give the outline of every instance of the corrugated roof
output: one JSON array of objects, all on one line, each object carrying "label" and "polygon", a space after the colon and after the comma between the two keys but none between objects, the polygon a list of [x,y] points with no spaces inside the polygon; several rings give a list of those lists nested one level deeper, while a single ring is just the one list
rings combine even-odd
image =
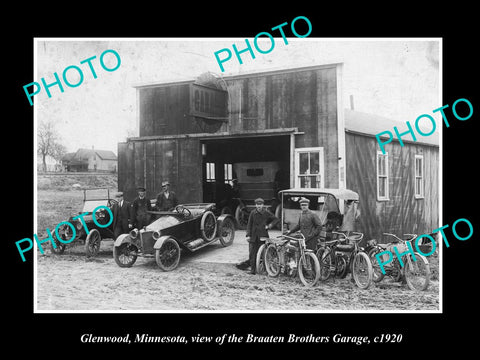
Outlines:
[{"label": "corrugated roof", "polygon": [[[394,136],[394,140],[398,141],[393,129],[395,125],[400,133],[408,130],[406,122],[401,122],[377,115],[365,113],[348,109],[345,109],[345,129],[346,131],[374,137],[378,134],[385,131],[390,131]],[[425,144],[435,146],[439,146],[438,126],[436,131],[431,136],[423,136],[417,133],[414,126],[414,122],[410,121],[409,122],[414,130],[417,141],[414,142],[410,134],[401,138],[404,143],[414,143]],[[420,127],[427,134],[431,129],[424,129]]]}]

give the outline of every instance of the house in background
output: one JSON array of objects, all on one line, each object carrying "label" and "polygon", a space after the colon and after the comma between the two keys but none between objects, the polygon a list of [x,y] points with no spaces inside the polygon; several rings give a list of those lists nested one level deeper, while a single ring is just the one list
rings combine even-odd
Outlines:
[{"label": "house in background", "polygon": [[66,171],[75,172],[86,172],[90,171],[107,172],[117,172],[117,156],[112,151],[106,150],[97,150],[92,147],[92,149],[79,149],[74,153],[67,153],[62,159],[62,164]]}]

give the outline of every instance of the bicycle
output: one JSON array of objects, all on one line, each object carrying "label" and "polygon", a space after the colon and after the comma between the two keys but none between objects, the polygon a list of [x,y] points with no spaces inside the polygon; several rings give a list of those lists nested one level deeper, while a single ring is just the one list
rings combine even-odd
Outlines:
[{"label": "bicycle", "polygon": [[294,277],[298,274],[299,279],[305,286],[312,287],[317,283],[320,277],[320,265],[317,258],[312,250],[306,248],[305,237],[299,232],[292,236],[282,235],[276,238],[270,239],[266,239],[265,246],[264,263],[265,269],[270,277],[276,277],[282,272],[289,276]]},{"label": "bicycle", "polygon": [[[417,238],[417,234],[404,234],[404,240],[394,234],[388,233],[383,233],[383,235],[393,237],[394,241],[384,244],[380,244],[374,239],[367,242],[368,246],[367,251],[373,265],[374,276],[373,281],[377,283],[383,280],[385,276],[391,276],[395,282],[405,281],[408,287],[414,291],[424,291],[428,288],[430,280],[430,269],[428,260],[422,255],[414,251],[415,260],[410,253],[404,256],[406,260],[402,259],[403,267],[396,255],[391,262],[383,265],[385,273],[382,272],[376,255],[387,250],[394,253],[393,246],[397,246],[398,253],[404,253],[407,249],[407,242],[412,242]],[[381,256],[381,261],[386,262],[386,254]]]}]

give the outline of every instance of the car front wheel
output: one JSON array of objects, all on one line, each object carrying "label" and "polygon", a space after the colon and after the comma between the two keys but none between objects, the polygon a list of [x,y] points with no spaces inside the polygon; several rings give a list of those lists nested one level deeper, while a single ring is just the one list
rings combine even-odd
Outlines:
[{"label": "car front wheel", "polygon": [[118,266],[123,267],[131,267],[135,262],[137,258],[137,254],[138,250],[135,246],[129,243],[124,243],[119,246],[114,246],[113,251],[113,255],[114,259]]},{"label": "car front wheel", "polygon": [[180,258],[180,248],[178,244],[175,240],[171,238],[167,238],[163,243],[160,248],[161,249],[156,249],[155,256],[157,264],[163,271],[169,271],[173,270],[178,266]]}]

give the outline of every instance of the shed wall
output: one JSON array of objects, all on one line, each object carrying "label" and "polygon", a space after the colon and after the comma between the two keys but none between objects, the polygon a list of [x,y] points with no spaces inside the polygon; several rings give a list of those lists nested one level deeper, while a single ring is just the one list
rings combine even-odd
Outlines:
[{"label": "shed wall", "polygon": [[[389,194],[389,200],[381,201],[377,200],[376,156],[378,148],[376,139],[371,137],[357,134],[346,133],[346,164],[347,188],[359,193],[361,214],[357,225],[358,231],[364,232],[367,239],[372,238],[383,241],[382,233],[388,232],[400,235],[407,233],[415,233],[419,234],[430,233],[439,226],[439,151],[438,147],[413,144],[406,144],[402,148],[399,143],[392,143],[385,146],[388,154]],[[424,155],[424,178],[425,183],[424,198],[415,199],[415,155]]]}]

